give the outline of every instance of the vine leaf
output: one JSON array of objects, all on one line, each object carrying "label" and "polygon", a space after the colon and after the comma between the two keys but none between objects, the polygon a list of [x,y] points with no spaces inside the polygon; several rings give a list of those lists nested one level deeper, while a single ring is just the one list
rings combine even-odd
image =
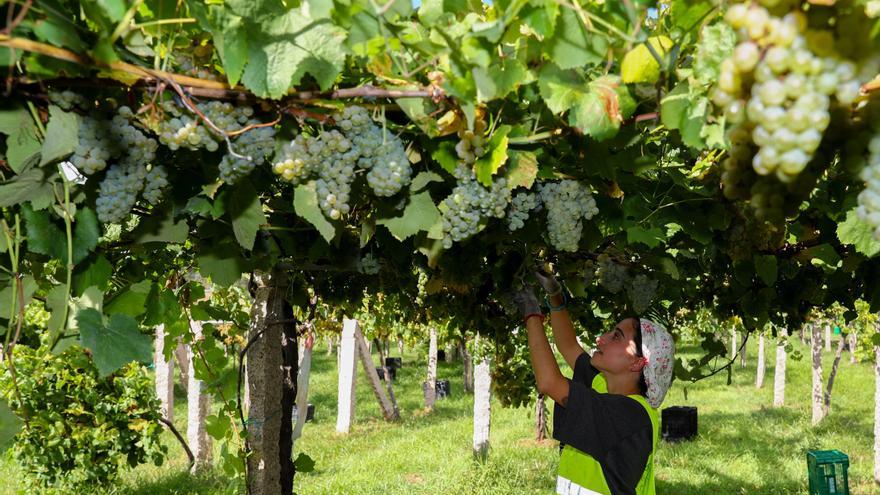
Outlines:
[{"label": "vine leaf", "polygon": [[506,58],[499,64],[492,64],[485,68],[476,66],[473,71],[477,92],[478,101],[490,101],[494,99],[504,97],[521,85],[525,85],[534,81],[534,74],[528,70],[524,64],[518,60],[511,58]]},{"label": "vine leaf", "polygon": [[117,314],[124,314],[133,317],[137,317],[143,314],[146,310],[148,297],[152,288],[152,281],[148,280],[144,280],[132,284],[127,288],[120,292],[105,305],[105,313],[109,315]]},{"label": "vine leaf", "polygon": [[34,208],[38,210],[45,209],[54,199],[54,193],[51,183],[45,181],[43,171],[36,168],[30,168],[15,176],[9,180],[0,184],[0,207],[7,207],[26,202],[30,202]]},{"label": "vine leaf", "polygon": [[385,225],[394,237],[402,241],[420,231],[429,231],[434,225],[440,221],[440,212],[431,198],[430,194],[426,191],[412,196],[408,204],[404,210],[403,215],[399,217],[383,219],[376,221],[380,225]]},{"label": "vine leaf", "polygon": [[585,27],[572,8],[563,8],[557,18],[554,33],[547,41],[547,49],[550,59],[559,67],[563,69],[575,68],[588,64],[598,64],[604,59],[608,46],[605,36],[593,33],[588,33]]},{"label": "vine leaf", "polygon": [[[27,206],[22,206],[22,212],[27,230],[28,250],[33,253],[48,255],[53,258],[67,262],[67,241],[66,236],[59,226],[52,222],[47,211],[35,211]],[[93,210],[86,207],[78,209],[75,215],[75,226],[73,234],[73,248],[72,259],[74,264],[78,263],[87,257],[91,250],[97,246],[100,236],[100,232],[97,218]]]},{"label": "vine leaf", "polygon": [[538,170],[538,162],[536,154],[530,151],[520,151],[510,150],[510,160],[507,169],[506,176],[509,188],[523,187],[527,189],[531,189],[537,176]]},{"label": "vine leaf", "polygon": [[491,187],[492,183],[492,178],[503,164],[507,161],[508,157],[507,150],[509,141],[508,137],[511,127],[507,125],[503,125],[496,130],[487,144],[487,153],[474,164],[477,180],[487,187]]},{"label": "vine leaf", "polygon": [[58,333],[63,331],[65,323],[64,318],[64,313],[68,304],[66,287],[62,285],[56,285],[46,293],[46,306],[50,313],[50,317],[47,324],[47,330],[50,337],[49,341],[53,342]]},{"label": "vine leaf", "polygon": [[75,317],[80,331],[80,337],[82,345],[91,350],[93,360],[101,377],[105,377],[132,361],[147,363],[151,362],[152,356],[152,343],[150,337],[141,333],[137,321],[130,316],[122,314],[115,314],[110,317],[109,321],[105,321],[101,313],[91,308],[86,308],[79,311]]},{"label": "vine leaf", "polygon": [[230,286],[241,278],[241,274],[247,269],[247,262],[239,255],[237,247],[232,244],[224,244],[214,246],[202,254],[198,259],[199,272],[203,275],[211,278],[212,281],[225,287]]},{"label": "vine leaf", "polygon": [[11,445],[13,438],[17,435],[21,428],[22,424],[21,420],[12,412],[5,401],[0,401],[0,452],[7,450]]},{"label": "vine leaf", "polygon": [[845,221],[839,224],[837,228],[837,234],[838,238],[842,244],[851,244],[855,247],[856,251],[869,257],[872,257],[880,253],[880,241],[875,240],[873,236],[873,229],[867,224],[859,219],[856,213],[856,209],[854,208],[846,213]]},{"label": "vine leaf", "polygon": [[335,237],[335,228],[324,216],[318,205],[316,186],[314,180],[297,186],[294,193],[294,207],[296,214],[306,220],[314,226],[325,240],[329,243]]},{"label": "vine leaf", "polygon": [[253,249],[257,233],[261,225],[269,223],[263,211],[259,196],[251,181],[242,181],[232,192],[227,206],[227,210],[231,217],[234,235],[241,246],[247,250]]},{"label": "vine leaf", "polygon": [[49,120],[46,131],[46,136],[42,145],[40,166],[57,161],[73,153],[77,147],[78,141],[78,127],[79,123],[77,115],[71,112],[66,112],[53,105],[49,107]]},{"label": "vine leaf", "polygon": [[755,269],[758,275],[767,287],[773,287],[777,280],[778,273],[776,256],[770,255],[756,255],[754,258]]},{"label": "vine leaf", "polygon": [[597,140],[604,140],[616,135],[623,120],[633,113],[635,107],[635,102],[625,86],[621,85],[618,76],[604,76],[588,82],[584,77],[573,71],[566,71],[549,64],[541,71],[539,79],[539,89],[549,109],[555,113],[569,112],[568,120],[569,124]]},{"label": "vine leaf", "polygon": [[[17,105],[9,109],[0,110],[0,134],[6,134],[6,160],[14,172],[22,173],[28,164],[37,158],[41,147],[37,134],[37,128],[28,110]],[[0,200],[0,206],[9,206],[4,199]],[[0,198],[6,195],[0,191]]]}]

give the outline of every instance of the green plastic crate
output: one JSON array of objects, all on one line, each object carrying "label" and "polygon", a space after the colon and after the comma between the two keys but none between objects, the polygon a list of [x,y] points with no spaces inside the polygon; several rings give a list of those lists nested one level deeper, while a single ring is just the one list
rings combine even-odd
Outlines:
[{"label": "green plastic crate", "polygon": [[847,455],[837,450],[829,450],[825,451],[808,451],[807,456],[809,479],[809,495],[849,495],[848,480],[848,472],[849,460]]}]

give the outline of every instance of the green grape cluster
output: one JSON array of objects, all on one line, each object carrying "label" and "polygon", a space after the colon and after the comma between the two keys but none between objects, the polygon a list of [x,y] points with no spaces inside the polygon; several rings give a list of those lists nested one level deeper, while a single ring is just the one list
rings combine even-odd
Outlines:
[{"label": "green grape cluster", "polygon": [[618,293],[623,290],[629,279],[629,275],[625,266],[618,264],[606,253],[602,253],[597,258],[597,268],[596,272],[600,285],[607,289],[611,293]]},{"label": "green grape cluster", "polygon": [[563,180],[559,182],[544,183],[539,186],[541,201],[547,210],[548,236],[551,244],[558,250],[572,252],[577,251],[583,228],[583,219],[589,220],[599,212],[596,203],[589,188],[573,180]]},{"label": "green grape cluster", "polygon": [[163,166],[154,166],[146,173],[143,194],[143,198],[154,206],[160,202],[165,189],[169,185],[167,172]]},{"label": "green grape cluster", "polygon": [[368,253],[359,259],[357,266],[359,272],[363,274],[374,275],[378,273],[380,269],[380,265],[379,260],[374,257],[372,253]]},{"label": "green grape cluster", "polygon": [[64,90],[62,91],[50,91],[48,94],[50,102],[56,105],[65,111],[69,111],[75,108],[84,109],[88,107],[88,101],[81,95],[69,90]]},{"label": "green grape cluster", "polygon": [[[250,174],[258,164],[262,164],[274,151],[275,128],[271,126],[255,127],[233,139],[234,149],[237,156],[229,152],[224,155],[219,165],[220,179],[229,184],[234,184],[242,178]],[[257,119],[250,119],[244,125],[248,126],[261,124]]]},{"label": "green grape cluster", "polygon": [[389,135],[373,121],[366,109],[356,106],[348,107],[333,117],[339,129],[323,131],[314,137],[300,134],[283,146],[273,165],[273,171],[284,180],[297,185],[314,179],[318,196],[319,205],[326,216],[335,220],[350,212],[349,199],[357,168],[366,170],[366,182],[377,197],[392,197],[410,182],[412,171],[402,140],[398,137]]},{"label": "green grape cluster", "polygon": [[656,295],[659,284],[657,280],[651,278],[643,274],[637,274],[626,286],[626,292],[632,304],[632,308],[637,314],[641,314],[649,307]]},{"label": "green grape cluster", "polygon": [[485,121],[477,118],[474,122],[474,130],[463,128],[459,129],[458,134],[460,140],[455,146],[456,153],[459,159],[466,164],[471,165],[486,153],[485,147],[486,143],[483,134],[485,133],[487,126]]},{"label": "green grape cluster", "polygon": [[857,213],[859,218],[872,227],[874,239],[880,240],[880,125],[878,125],[877,133],[871,139],[868,145],[869,157],[867,166],[862,170],[861,178],[865,181],[866,185],[865,189],[859,194],[858,199]]},{"label": "green grape cluster", "polygon": [[78,138],[77,145],[70,159],[71,163],[85,175],[91,175],[106,168],[110,160],[119,156],[122,150],[112,139],[107,121],[95,117],[85,116],[80,121],[78,129]]},{"label": "green grape cluster", "polygon": [[798,204],[813,187],[818,174],[828,166],[829,160],[819,150],[836,108],[850,108],[859,96],[861,83],[877,66],[876,56],[866,60],[850,46],[863,35],[857,19],[840,8],[830,17],[803,6],[800,0],[763,0],[759,2],[734,3],[727,11],[724,21],[736,31],[739,41],[730,57],[722,62],[717,83],[710,96],[731,128],[727,133],[731,151],[722,164],[722,186],[726,198],[749,200],[760,219],[779,222],[795,211]]},{"label": "green grape cluster", "polygon": [[529,218],[530,212],[539,206],[539,198],[538,194],[530,192],[520,192],[512,197],[510,207],[507,214],[508,228],[510,232],[514,232],[524,226],[524,222]]},{"label": "green grape cluster", "polygon": [[506,178],[495,178],[489,190],[477,181],[475,173],[464,165],[459,165],[455,175],[459,179],[451,194],[441,202],[440,207],[443,230],[443,246],[447,249],[451,248],[454,242],[465,240],[480,231],[489,217],[500,218],[505,217],[506,209],[511,200],[511,191],[507,186]]},{"label": "green grape cluster", "polygon": [[99,195],[96,201],[96,212],[99,220],[104,223],[118,223],[124,220],[136,203],[138,195],[144,187],[147,172],[145,166],[132,163],[123,164],[119,163],[110,166],[99,188]]},{"label": "green grape cluster", "polygon": [[[159,137],[160,142],[173,151],[182,148],[194,150],[203,149],[210,151],[215,151],[219,149],[219,144],[223,138],[212,130],[196,115],[186,110],[182,110],[172,101],[166,101],[162,103],[162,108],[170,118],[160,121],[156,130]],[[210,101],[203,103],[195,103],[195,107],[220,130],[231,132],[241,129],[253,115],[253,109],[248,106],[235,106],[227,102]]]}]

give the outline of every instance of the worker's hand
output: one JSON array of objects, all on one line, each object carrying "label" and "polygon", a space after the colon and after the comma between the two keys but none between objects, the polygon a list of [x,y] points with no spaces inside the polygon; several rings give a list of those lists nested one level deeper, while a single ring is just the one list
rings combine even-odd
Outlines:
[{"label": "worker's hand", "polygon": [[534,269],[534,274],[539,283],[545,291],[549,297],[559,295],[562,291],[562,287],[553,274],[546,270],[543,265],[539,265]]},{"label": "worker's hand", "polygon": [[514,303],[516,304],[521,314],[524,318],[530,315],[537,314],[541,314],[540,304],[534,293],[534,290],[529,286],[524,286],[524,287],[516,291],[512,294]]}]

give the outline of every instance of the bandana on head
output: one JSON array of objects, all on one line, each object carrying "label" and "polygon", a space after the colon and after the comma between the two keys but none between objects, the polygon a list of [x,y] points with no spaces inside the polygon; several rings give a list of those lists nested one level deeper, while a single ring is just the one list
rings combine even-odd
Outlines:
[{"label": "bandana on head", "polygon": [[647,360],[647,365],[642,369],[648,389],[646,396],[648,403],[655,408],[659,408],[663,401],[672,381],[673,372],[674,342],[670,334],[661,324],[645,319],[641,319],[642,354]]}]

